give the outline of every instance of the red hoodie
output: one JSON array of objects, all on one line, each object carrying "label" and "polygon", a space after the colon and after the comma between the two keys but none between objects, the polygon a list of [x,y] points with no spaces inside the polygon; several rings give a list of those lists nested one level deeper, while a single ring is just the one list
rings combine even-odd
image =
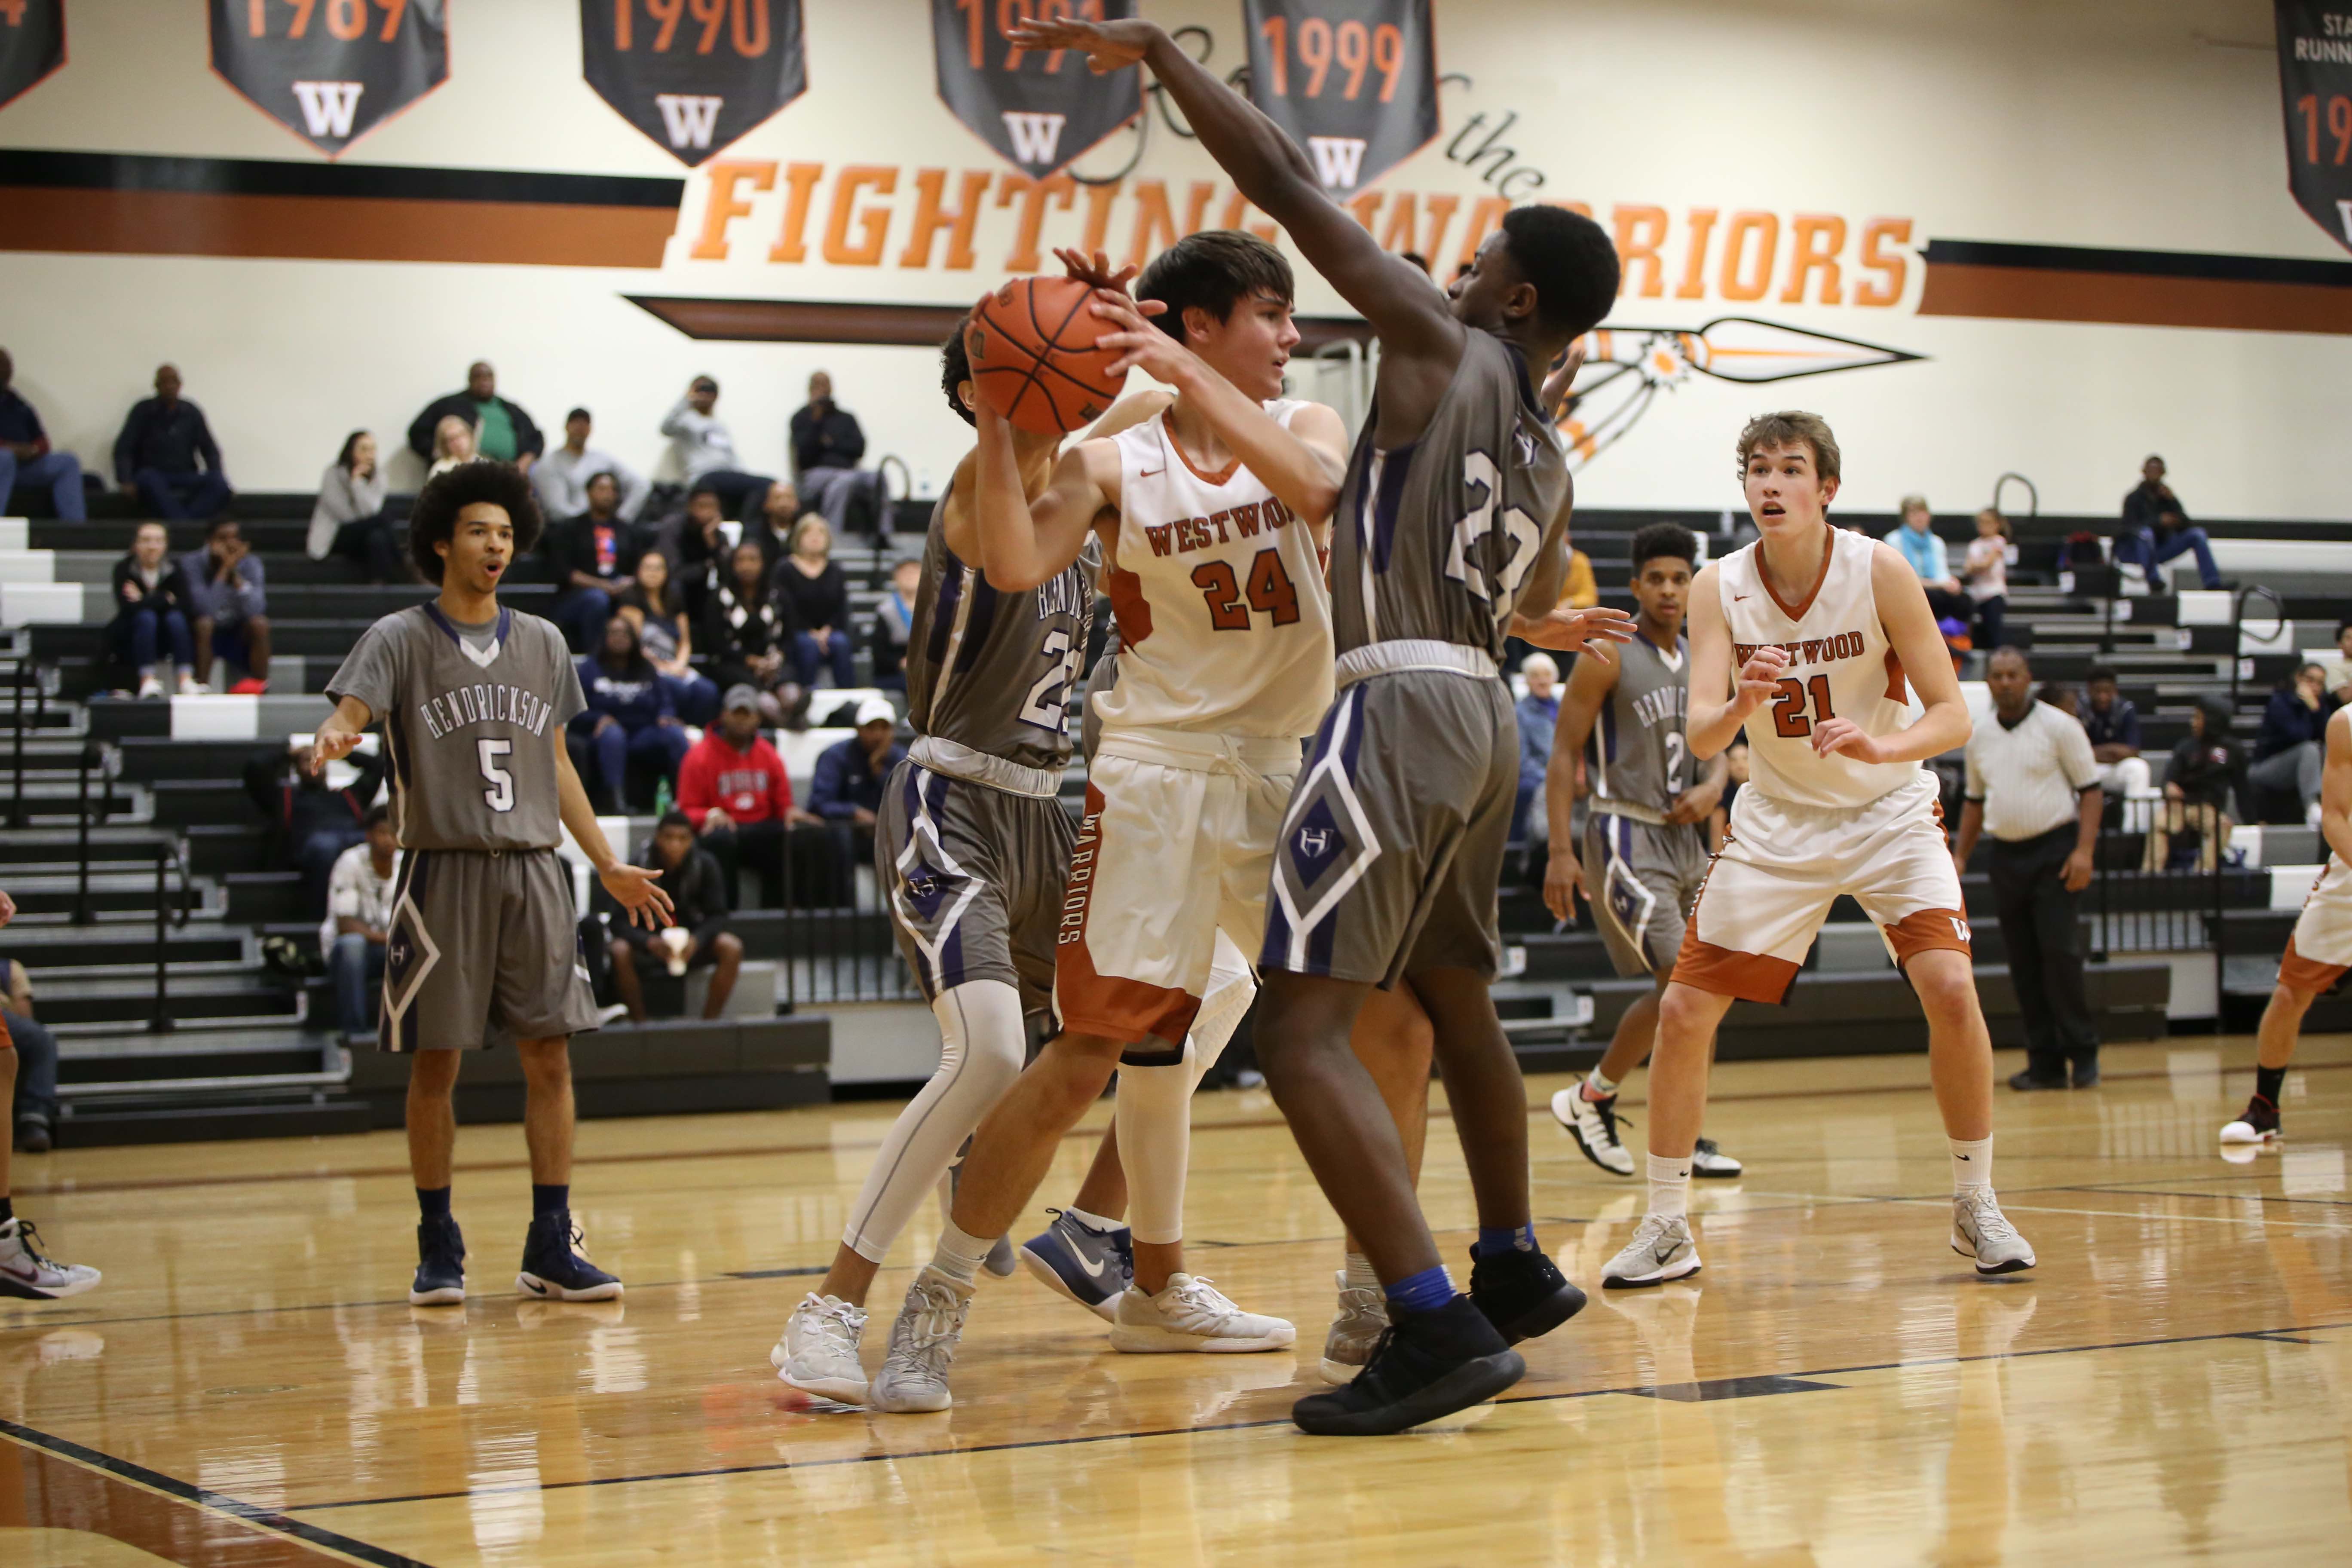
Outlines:
[{"label": "red hoodie", "polygon": [[714,727],[689,751],[679,770],[677,804],[699,831],[709,810],[719,807],[736,822],[745,824],[784,819],[793,805],[793,797],[786,771],[777,752],[764,737],[755,737],[748,752],[738,750]]}]

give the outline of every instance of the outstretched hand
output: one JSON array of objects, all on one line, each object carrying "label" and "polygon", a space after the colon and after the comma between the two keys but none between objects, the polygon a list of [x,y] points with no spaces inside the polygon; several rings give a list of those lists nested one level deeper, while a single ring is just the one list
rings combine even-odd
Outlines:
[{"label": "outstretched hand", "polygon": [[323,727],[315,733],[307,768],[310,774],[316,777],[321,773],[328,763],[346,757],[357,747],[360,738],[357,733]]},{"label": "outstretched hand", "polygon": [[1097,24],[1066,17],[1025,19],[1004,30],[1008,43],[1024,51],[1055,51],[1074,49],[1086,53],[1091,72],[1105,75],[1141,61],[1160,30],[1153,23],[1133,18]]},{"label": "outstretched hand", "polygon": [[600,872],[599,879],[605,890],[627,911],[632,925],[642,924],[646,930],[656,930],[672,924],[673,904],[669,896],[656,884],[661,871],[618,863]]},{"label": "outstretched hand", "polygon": [[1129,283],[1140,271],[1134,263],[1113,270],[1107,254],[1098,249],[1089,255],[1074,247],[1057,247],[1053,253],[1064,267],[1067,277],[1098,289],[1107,289],[1124,295]]},{"label": "outstretched hand", "polygon": [[1604,664],[1615,662],[1609,645],[1631,641],[1635,622],[1630,613],[1606,605],[1578,610],[1560,605],[1540,616],[1521,616],[1512,629],[1514,634],[1538,647],[1575,654],[1591,654]]}]

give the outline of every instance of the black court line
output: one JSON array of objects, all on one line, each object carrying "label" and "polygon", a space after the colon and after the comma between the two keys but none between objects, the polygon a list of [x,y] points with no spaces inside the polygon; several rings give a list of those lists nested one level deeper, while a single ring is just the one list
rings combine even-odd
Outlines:
[{"label": "black court line", "polygon": [[742,1280],[750,1280],[823,1275],[830,1270],[826,1264],[765,1269],[723,1271],[721,1278]]},{"label": "black court line", "polygon": [[2267,1204],[2294,1204],[2352,1207],[2352,1200],[2297,1197],[2266,1194],[2185,1192],[2177,1190],[2136,1188],[2121,1190],[2113,1185],[2098,1188],[2069,1185],[2037,1190],[2047,1192],[2098,1192],[2114,1195],[2165,1196],[2221,1202],[2236,1202],[2250,1198]]},{"label": "black court line", "polygon": [[68,1440],[0,1417],[0,1434],[65,1459],[156,1491],[194,1507],[225,1514],[260,1530],[288,1537],[383,1568],[431,1568],[420,1560],[391,1552],[305,1521],[205,1489]]},{"label": "black court line", "polygon": [[[968,1457],[1002,1452],[1289,1426],[1286,1416],[1188,1426],[974,1445],[970,1447],[868,1453],[796,1463],[790,1461],[702,1468],[506,1488],[478,1488],[381,1498],[342,1500],[302,1505],[292,1511],[308,1512],[456,1500],[507,1492],[543,1492],[681,1479],[693,1479],[938,1458]],[[2352,1326],[2352,1322],[2334,1322],[2258,1331],[2236,1331],[1978,1355],[1938,1357],[1820,1369],[1804,1373],[1715,1380],[1702,1384],[1643,1385],[1569,1391],[1496,1400],[1496,1405],[1537,1404],[1621,1394],[1650,1398],[1688,1397],[1663,1392],[1740,1384],[1773,1385],[1754,1390],[1763,1394],[1842,1387],[1813,1380],[1864,1373],[2114,1351],[2294,1335]],[[1701,1394],[1701,1399],[1755,1395]]]},{"label": "black court line", "polygon": [[1695,1403],[1772,1395],[1809,1391],[1843,1389],[1845,1385],[1778,1374],[1768,1374],[1624,1389],[1616,1392],[1674,1402]]}]

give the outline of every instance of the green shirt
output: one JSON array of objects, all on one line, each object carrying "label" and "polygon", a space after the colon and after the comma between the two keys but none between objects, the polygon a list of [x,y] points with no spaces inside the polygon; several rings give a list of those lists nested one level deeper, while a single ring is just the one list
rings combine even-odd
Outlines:
[{"label": "green shirt", "polygon": [[518,454],[517,437],[513,422],[502,402],[494,398],[472,403],[477,414],[477,449],[479,456],[505,462],[514,461]]}]

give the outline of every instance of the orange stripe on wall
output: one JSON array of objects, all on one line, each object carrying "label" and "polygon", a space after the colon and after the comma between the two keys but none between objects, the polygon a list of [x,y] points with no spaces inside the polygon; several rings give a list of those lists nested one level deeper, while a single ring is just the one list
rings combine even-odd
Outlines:
[{"label": "orange stripe on wall", "polygon": [[2158,276],[1932,262],[1927,263],[1917,314],[2316,333],[2352,334],[2352,289],[2292,282]]}]

